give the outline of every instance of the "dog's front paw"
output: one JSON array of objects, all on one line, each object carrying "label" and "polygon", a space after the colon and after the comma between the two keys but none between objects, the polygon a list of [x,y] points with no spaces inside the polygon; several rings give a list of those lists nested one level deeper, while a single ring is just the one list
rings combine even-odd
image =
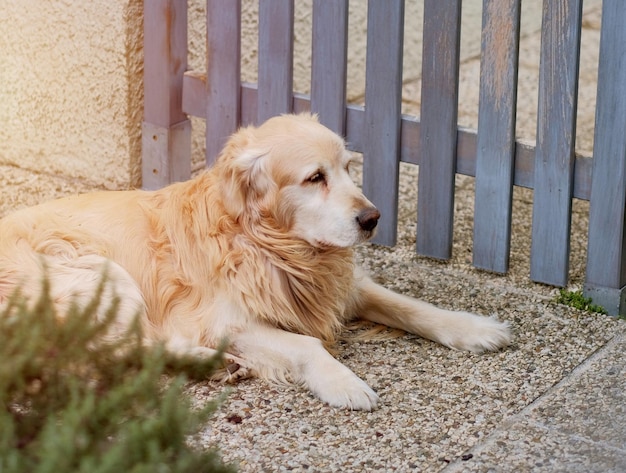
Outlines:
[{"label": "dog's front paw", "polygon": [[486,351],[493,351],[511,344],[511,331],[508,323],[499,321],[494,317],[486,317],[464,312],[456,312],[457,319],[455,328],[442,337],[441,343],[453,349],[464,350],[478,353]]},{"label": "dog's front paw", "polygon": [[370,411],[376,408],[379,399],[377,394],[363,381],[354,375],[350,378],[344,379],[334,383],[326,385],[316,392],[320,399],[332,406],[336,407],[347,408],[354,410],[365,410]]},{"label": "dog's front paw", "polygon": [[307,385],[315,395],[328,404],[335,407],[348,408],[354,410],[365,410],[370,411],[376,408],[379,397],[370,387],[350,370],[339,362],[333,359],[333,366],[325,366],[310,370],[305,380]]},{"label": "dog's front paw", "polygon": [[240,380],[255,376],[254,375],[251,369],[245,366],[244,360],[232,355],[225,353],[222,366],[215,370],[211,376],[211,380],[229,384],[233,384]]}]

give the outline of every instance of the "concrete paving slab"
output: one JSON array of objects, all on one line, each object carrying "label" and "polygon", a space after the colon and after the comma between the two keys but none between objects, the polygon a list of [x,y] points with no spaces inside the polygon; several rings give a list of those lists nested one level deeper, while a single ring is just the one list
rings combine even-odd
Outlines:
[{"label": "concrete paving slab", "polygon": [[445,473],[460,472],[500,473],[513,472],[554,473],[622,473],[626,470],[626,451],[610,448],[600,443],[589,442],[585,439],[569,436],[557,431],[547,429],[535,424],[529,424],[526,420],[505,430],[499,430],[493,441],[493,447],[471,453],[464,454],[461,460],[457,460],[441,471]]},{"label": "concrete paving slab", "polygon": [[626,472],[626,360],[623,355],[626,349],[626,331],[623,326],[610,341],[556,385],[518,414],[506,419],[484,442],[465,453],[464,460],[457,460],[444,469],[444,473],[461,472],[488,472],[541,471],[579,473],[598,472]]}]

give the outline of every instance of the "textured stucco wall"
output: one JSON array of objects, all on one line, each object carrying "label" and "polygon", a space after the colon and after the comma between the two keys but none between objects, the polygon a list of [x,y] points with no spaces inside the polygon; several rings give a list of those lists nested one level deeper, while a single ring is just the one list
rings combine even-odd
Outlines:
[{"label": "textured stucco wall", "polygon": [[138,185],[141,149],[140,134],[143,105],[142,68],[142,0],[92,0],[88,1],[50,0],[0,0],[0,163],[13,165],[39,172],[59,174],[72,178],[86,179],[96,185],[114,188]]}]

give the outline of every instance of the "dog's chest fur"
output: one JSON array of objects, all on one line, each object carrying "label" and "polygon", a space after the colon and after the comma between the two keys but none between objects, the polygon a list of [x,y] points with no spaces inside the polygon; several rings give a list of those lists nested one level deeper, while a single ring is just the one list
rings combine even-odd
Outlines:
[{"label": "dog's chest fur", "polygon": [[[282,245],[269,249],[251,245],[241,252],[237,262],[231,266],[227,276],[233,290],[238,292],[241,301],[248,313],[272,325],[289,331],[319,338],[327,343],[333,343],[353,311],[354,271],[352,249],[339,249],[319,250],[303,244],[290,246],[286,250]],[[256,278],[250,279],[249,274],[254,274]]]}]

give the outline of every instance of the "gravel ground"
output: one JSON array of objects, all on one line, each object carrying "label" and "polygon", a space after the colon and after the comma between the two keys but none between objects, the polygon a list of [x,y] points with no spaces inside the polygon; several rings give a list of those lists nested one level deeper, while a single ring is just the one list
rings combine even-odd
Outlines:
[{"label": "gravel ground", "polygon": [[[229,388],[208,381],[188,386],[196,403],[203,404],[227,391],[227,397],[215,417],[194,441],[200,448],[219,447],[225,460],[237,464],[242,472],[277,471],[438,471],[455,461],[476,461],[463,456],[501,425],[539,398],[614,336],[624,323],[611,317],[585,313],[553,302],[556,289],[530,282],[527,278],[531,199],[526,191],[518,190],[511,271],[505,277],[480,271],[471,267],[471,217],[473,209],[472,179],[460,177],[457,182],[455,241],[452,261],[440,262],[420,257],[414,254],[417,168],[403,164],[401,170],[399,245],[389,248],[368,244],[358,248],[357,260],[378,282],[394,290],[449,308],[496,316],[511,323],[515,334],[513,345],[503,351],[479,355],[454,351],[412,335],[390,340],[341,343],[337,357],[376,390],[381,398],[380,406],[375,412],[356,412],[329,407],[298,386],[274,386],[259,380],[247,380]],[[0,166],[0,216],[14,209],[67,194],[94,190],[89,183],[73,182],[12,167]],[[585,258],[576,248],[584,248],[586,214],[583,206],[575,211],[573,231],[572,279],[582,282]]]}]

